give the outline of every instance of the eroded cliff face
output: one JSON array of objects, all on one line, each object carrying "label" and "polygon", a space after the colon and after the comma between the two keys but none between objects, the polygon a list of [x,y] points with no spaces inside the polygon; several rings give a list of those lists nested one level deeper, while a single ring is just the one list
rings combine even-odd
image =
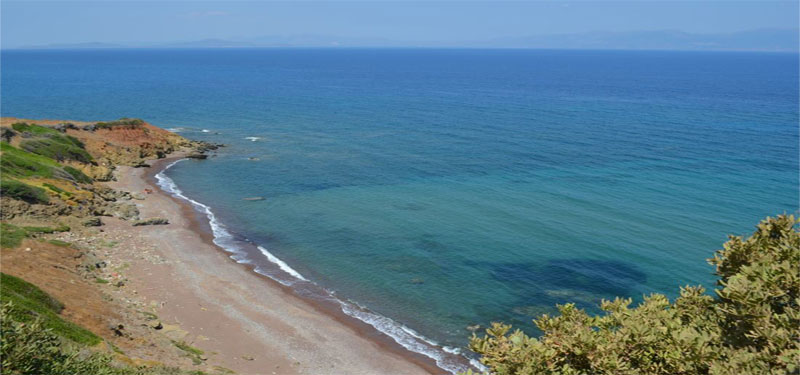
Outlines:
[{"label": "eroded cliff face", "polygon": [[0,220],[28,219],[36,221],[58,220],[66,217],[85,218],[96,216],[113,216],[128,220],[140,218],[135,203],[137,195],[114,191],[106,187],[101,182],[113,180],[115,167],[119,165],[146,167],[149,160],[159,159],[178,152],[188,155],[202,154],[219,146],[203,142],[190,140],[137,119],[124,119],[108,122],[75,122],[2,118],[0,122],[2,177],[3,183],[0,201]]},{"label": "eroded cliff face", "polygon": [[[52,331],[65,343],[58,349],[67,352],[80,349],[82,354],[100,353],[113,359],[113,366],[145,367],[136,374],[228,374],[232,371],[206,362],[208,358],[184,342],[189,333],[176,325],[163,324],[155,313],[157,305],[139,298],[137,290],[128,286],[131,265],[143,262],[148,267],[156,267],[164,262],[154,245],[141,241],[139,235],[148,229],[133,228],[142,225],[163,225],[169,222],[162,218],[141,218],[136,204],[145,198],[146,191],[131,192],[112,189],[106,182],[114,179],[114,170],[120,166],[145,167],[151,160],[172,156],[198,157],[219,146],[190,140],[136,119],[94,123],[32,120],[1,118],[0,123],[0,261],[3,281],[15,277],[38,288],[61,307],[46,318],[65,329]],[[5,304],[12,299],[7,291],[2,297],[3,306],[25,316],[40,316],[34,308],[21,304]],[[23,286],[25,293],[34,293],[30,287]]]}]

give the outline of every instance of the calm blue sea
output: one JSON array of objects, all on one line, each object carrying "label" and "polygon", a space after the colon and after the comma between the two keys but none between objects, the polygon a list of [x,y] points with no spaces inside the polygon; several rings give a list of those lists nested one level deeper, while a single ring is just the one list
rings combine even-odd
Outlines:
[{"label": "calm blue sea", "polygon": [[[188,198],[207,204],[229,232],[263,247],[305,278],[438,343],[456,348],[465,346],[471,325],[502,321],[530,327],[532,318],[570,300],[590,310],[600,299],[660,292],[674,298],[680,285],[697,284],[713,287],[713,269],[705,262],[730,234],[747,234],[763,216],[798,211],[798,58],[797,54],[511,50],[316,49],[230,50],[2,51],[2,116],[90,120],[140,117],[156,125],[181,131],[186,137],[229,144],[210,160],[180,162],[166,172]],[[264,255],[250,253],[251,262],[265,262]],[[242,197],[264,196],[264,201],[242,201]]]}]

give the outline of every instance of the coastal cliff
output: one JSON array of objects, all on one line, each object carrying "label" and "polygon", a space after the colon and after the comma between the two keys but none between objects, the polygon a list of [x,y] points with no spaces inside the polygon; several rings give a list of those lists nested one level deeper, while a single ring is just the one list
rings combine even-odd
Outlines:
[{"label": "coastal cliff", "polygon": [[131,220],[139,219],[138,211],[132,201],[142,198],[140,194],[111,190],[101,183],[114,179],[114,171],[117,166],[146,167],[147,160],[159,159],[178,152],[186,154],[200,154],[219,147],[213,144],[189,140],[138,119],[121,119],[117,121],[90,123],[24,120],[4,117],[0,123],[2,141],[2,171],[4,179],[1,220],[15,219],[50,220],[56,217],[72,222],[72,218],[88,218],[96,216],[113,216]]},{"label": "coastal cliff", "polygon": [[[221,145],[189,140],[138,119],[91,123],[29,120],[3,117],[0,121],[0,163],[2,167],[0,198],[2,285],[2,321],[4,337],[3,368],[12,371],[22,365],[50,373],[68,373],[76,371],[87,373],[140,374],[222,373],[232,373],[228,369],[208,363],[204,352],[183,341],[187,331],[161,321],[152,309],[135,300],[137,291],[126,287],[126,263],[113,258],[111,250],[126,240],[117,234],[113,241],[104,233],[105,221],[114,220],[118,227],[165,224],[166,219],[141,216],[137,205],[150,191],[125,191],[109,187],[108,183],[116,179],[120,168],[144,168],[154,159],[203,155]],[[128,243],[118,253],[158,261],[155,251],[128,237]],[[44,347],[55,354],[47,359],[30,353],[30,347]],[[67,360],[73,354],[85,360]]]}]

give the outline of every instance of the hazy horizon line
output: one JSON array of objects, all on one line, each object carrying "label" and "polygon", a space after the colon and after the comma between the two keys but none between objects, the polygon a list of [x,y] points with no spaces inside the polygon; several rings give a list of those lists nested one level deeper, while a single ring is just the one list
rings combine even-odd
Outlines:
[{"label": "hazy horizon line", "polygon": [[92,41],[69,43],[32,44],[7,47],[0,45],[1,50],[105,49],[235,49],[304,48],[343,49],[352,48],[365,48],[474,49],[613,50],[694,51],[771,52],[800,52],[800,28],[760,28],[724,33],[692,33],[674,29],[623,31],[601,31],[574,33],[562,33],[500,37],[483,40],[443,41],[407,41],[382,38],[347,37],[332,35],[304,34],[192,39],[163,42],[134,41],[130,42],[102,42]]}]

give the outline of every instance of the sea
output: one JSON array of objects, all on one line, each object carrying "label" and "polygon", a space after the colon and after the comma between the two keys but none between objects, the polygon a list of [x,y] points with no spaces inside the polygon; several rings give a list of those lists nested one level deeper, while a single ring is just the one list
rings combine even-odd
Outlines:
[{"label": "sea", "polygon": [[675,298],[683,285],[715,286],[714,268],[706,262],[730,235],[747,235],[764,216],[798,212],[798,55],[794,53],[435,49],[282,49],[3,50],[1,54],[1,116],[89,121],[136,117],[194,139],[226,144],[210,159],[177,161],[157,177],[163,189],[192,202],[234,261],[247,263],[284,285],[327,293],[347,314],[371,324],[410,350],[435,358],[441,367],[452,372],[465,369],[453,356],[467,356],[469,337],[493,322],[507,322],[535,336],[534,317],[557,312],[555,305],[571,302],[593,314],[601,300],[627,296],[637,303],[653,292]]}]

